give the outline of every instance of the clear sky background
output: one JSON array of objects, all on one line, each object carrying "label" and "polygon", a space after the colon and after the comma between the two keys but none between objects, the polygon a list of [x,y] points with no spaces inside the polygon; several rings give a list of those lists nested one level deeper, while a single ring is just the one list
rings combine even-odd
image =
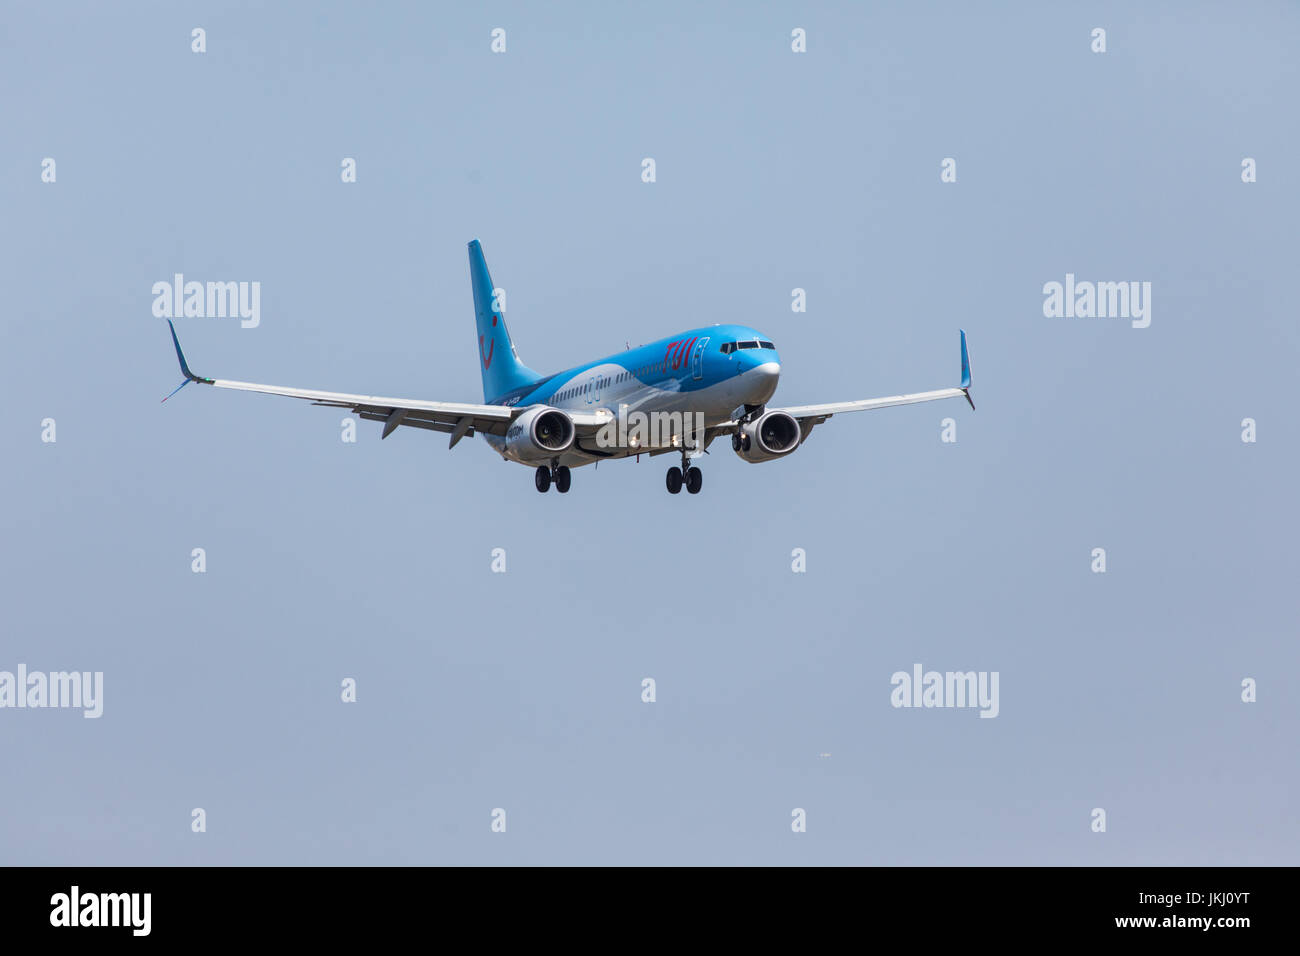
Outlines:
[{"label": "clear sky background", "polygon": [[[1297,864],[1297,374],[1296,251],[1300,10],[1287,3],[865,4],[158,4],[6,4],[0,33],[1,419],[0,669],[104,671],[104,712],[0,710],[0,862],[23,864],[1039,864]],[[839,401],[956,384],[959,327],[969,330],[977,413],[958,401],[834,417],[791,459],[749,466],[716,442],[699,497],[664,492],[665,457],[578,470],[570,495],[537,495],[530,470],[503,462],[478,438],[447,451],[445,436],[360,422],[355,445],[340,441],[342,413],[291,400],[193,387],[158,403],[181,380],[150,286],[171,277],[262,282],[261,327],[215,318],[177,322],[192,367],[203,376],[413,398],[481,401],[466,242],[481,239],[522,359],[545,373],[703,323],[748,323],[778,343],[784,366],[776,403]],[[890,675],[912,668],[999,671],[1001,715],[890,707]],[[1066,276],[1153,283],[1152,322],[1044,318],[1042,286]],[[342,158],[357,159],[358,183],[340,182]],[[1090,52],[1092,28],[1106,28],[1108,53]],[[958,182],[939,182],[944,157],[957,159]],[[1242,158],[1256,158],[1259,182],[1241,182]],[[507,30],[507,53],[489,51],[492,28]],[[207,29],[207,53],[190,52],[193,27]],[[57,160],[57,183],[40,182],[42,158]],[[807,313],[790,311],[792,288],[807,289]],[[793,28],[807,30],[807,54],[790,52]],[[1240,441],[1244,417],[1258,421],[1258,443]],[[358,702],[340,702],[343,678],[356,678]],[[207,573],[190,572],[194,547],[207,549]],[[1107,549],[1107,573],[1090,572],[1094,547]],[[791,832],[791,809],[807,810],[807,833]],[[657,183],[641,182],[642,158],[657,160]],[[1240,701],[1244,678],[1258,680],[1258,702]],[[806,549],[807,573],[791,573],[792,549]],[[190,832],[194,807],[207,811],[207,833]],[[1107,810],[1107,833],[1089,829],[1094,807]],[[507,833],[490,832],[495,807],[507,810]],[[939,441],[949,415],[959,441]]]}]

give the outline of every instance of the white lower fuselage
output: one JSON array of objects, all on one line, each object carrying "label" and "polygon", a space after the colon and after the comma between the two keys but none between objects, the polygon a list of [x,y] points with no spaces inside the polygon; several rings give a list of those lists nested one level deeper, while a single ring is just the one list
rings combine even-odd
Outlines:
[{"label": "white lower fuselage", "polygon": [[[554,394],[561,397],[545,402],[548,407],[570,412],[587,414],[603,409],[615,416],[666,414],[699,415],[705,428],[731,420],[738,409],[765,404],[776,390],[779,377],[779,363],[768,362],[745,369],[737,366],[735,373],[703,386],[683,389],[685,375],[664,374],[659,381],[644,382],[635,377],[627,377],[625,367],[614,363],[605,363],[587,368],[569,377],[556,376]],[[582,436],[554,462],[573,468],[598,461],[680,448],[681,435],[675,443],[663,443],[653,448],[643,444],[600,448],[591,436]],[[502,436],[483,434],[488,443],[508,460],[535,465],[543,462],[522,459],[513,454]]]}]

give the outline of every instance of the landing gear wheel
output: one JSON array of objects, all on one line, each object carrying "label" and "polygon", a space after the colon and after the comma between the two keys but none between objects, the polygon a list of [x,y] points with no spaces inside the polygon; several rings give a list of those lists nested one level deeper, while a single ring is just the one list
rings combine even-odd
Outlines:
[{"label": "landing gear wheel", "polygon": [[536,469],[535,476],[535,484],[538,492],[544,493],[547,492],[551,484],[551,474],[549,469],[544,466],[540,466]]},{"label": "landing gear wheel", "polygon": [[688,493],[693,495],[699,493],[702,487],[702,471],[696,467],[690,467],[685,476],[685,483]]},{"label": "landing gear wheel", "polygon": [[571,474],[569,466],[558,466],[555,471],[554,478],[556,488],[559,493],[564,494],[570,490],[571,484]]},{"label": "landing gear wheel", "polygon": [[674,466],[668,470],[666,478],[666,486],[669,493],[676,495],[681,491],[683,483],[683,476],[681,470]]}]

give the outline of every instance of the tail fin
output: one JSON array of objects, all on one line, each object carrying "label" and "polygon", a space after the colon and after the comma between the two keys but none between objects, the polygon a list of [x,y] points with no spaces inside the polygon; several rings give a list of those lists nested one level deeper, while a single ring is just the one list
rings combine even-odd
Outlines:
[{"label": "tail fin", "polygon": [[475,308],[482,381],[485,401],[492,402],[514,390],[538,380],[542,377],[520,362],[504,321],[503,310],[494,296],[494,288],[479,241],[474,239],[468,245],[470,272]]}]

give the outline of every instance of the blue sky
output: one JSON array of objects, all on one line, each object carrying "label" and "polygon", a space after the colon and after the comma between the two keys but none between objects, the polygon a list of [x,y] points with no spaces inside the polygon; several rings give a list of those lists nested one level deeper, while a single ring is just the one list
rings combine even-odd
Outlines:
[{"label": "blue sky", "polygon": [[[350,5],[346,4],[13,5],[0,38],[4,317],[0,669],[104,671],[104,714],[0,709],[0,861],[23,864],[669,864],[1296,864],[1295,448],[1295,122],[1297,9],[1288,4],[1024,4],[978,11],[961,4]],[[523,361],[544,373],[711,321],[754,325],[781,348],[780,404],[848,400],[955,384],[958,327],[969,332],[977,413],[956,402],[835,417],[790,459],[752,467],[715,444],[701,496],[666,495],[663,458],[576,471],[572,494],[538,496],[528,469],[503,463],[478,439],[447,450],[442,436],[361,423],[356,444],[340,442],[340,414],[296,401],[192,387],[159,404],[181,379],[150,288],[172,276],[261,282],[261,325],[197,318],[177,322],[192,367],[204,376],[460,402],[481,400],[465,243],[480,238]],[[1000,673],[1000,714],[890,707],[890,675],[913,667]],[[1042,286],[1065,278],[1152,282],[1152,325],[1044,317]],[[342,158],[357,159],[358,182],[340,182]],[[491,549],[506,548],[508,572],[491,573]],[[957,183],[939,182],[944,157],[957,159]],[[1107,53],[1090,51],[1092,28],[1107,29]],[[807,313],[790,311],[792,288],[807,289]],[[357,680],[357,703],[340,702],[342,678]],[[206,29],[207,53],[190,52],[192,28]],[[952,416],[958,442],[940,442],[940,419]],[[1257,160],[1258,182],[1241,182],[1242,158]],[[807,810],[807,833],[791,832],[791,809]],[[793,28],[807,30],[807,53],[790,52]],[[806,549],[807,573],[791,573],[792,549]],[[1107,573],[1090,572],[1095,547],[1107,549]],[[193,548],[206,549],[207,573],[191,573]],[[506,53],[489,51],[494,27],[506,29]],[[507,833],[490,832],[495,807],[507,810]],[[57,182],[41,182],[42,158],[56,159]],[[642,158],[656,159],[657,182],[641,182]]]}]

